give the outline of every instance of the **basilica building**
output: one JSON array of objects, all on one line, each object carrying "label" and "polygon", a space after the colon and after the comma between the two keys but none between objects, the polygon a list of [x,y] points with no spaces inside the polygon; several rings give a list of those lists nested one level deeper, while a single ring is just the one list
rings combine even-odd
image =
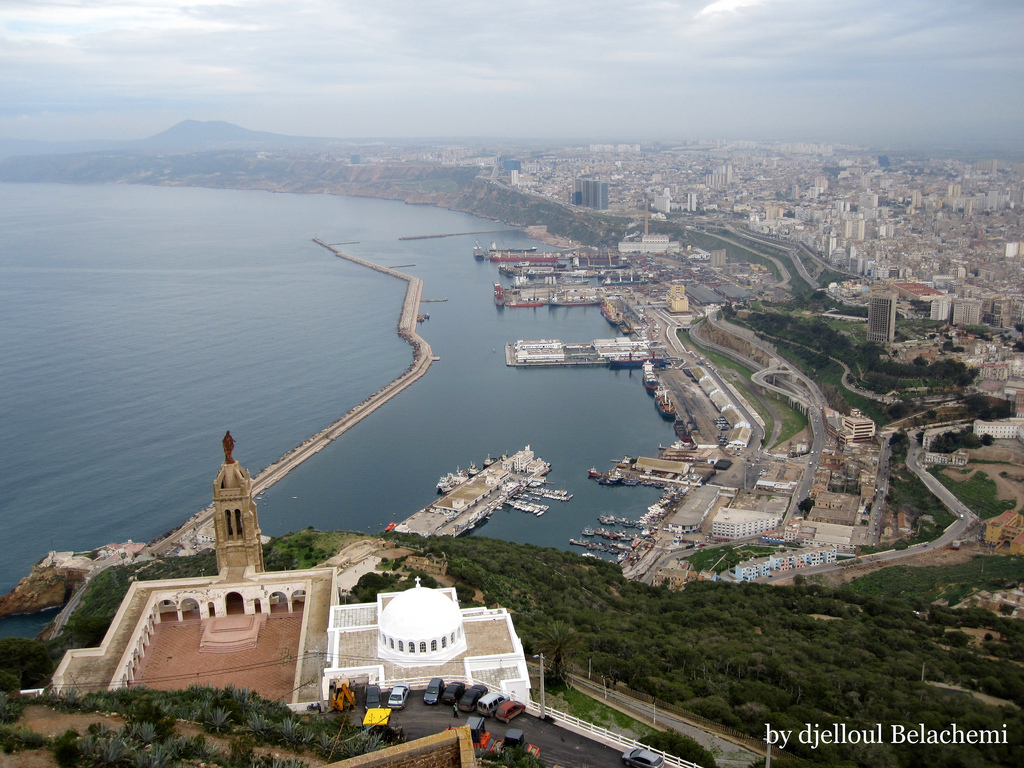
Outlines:
[{"label": "basilica building", "polygon": [[326,699],[331,682],[338,679],[389,686],[397,682],[424,684],[432,677],[479,683],[526,700],[530,689],[522,645],[504,608],[460,608],[454,589],[429,589],[419,585],[405,592],[379,594],[376,603],[341,605],[337,569],[330,567],[266,573],[250,473],[233,458],[234,441],[228,432],[223,441],[225,458],[213,483],[213,515],[218,574],[197,578],[133,582],[99,647],[68,650],[51,681],[56,691],[72,688],[80,693],[140,685],[167,691],[196,685],[248,687],[269,699],[296,704]]}]

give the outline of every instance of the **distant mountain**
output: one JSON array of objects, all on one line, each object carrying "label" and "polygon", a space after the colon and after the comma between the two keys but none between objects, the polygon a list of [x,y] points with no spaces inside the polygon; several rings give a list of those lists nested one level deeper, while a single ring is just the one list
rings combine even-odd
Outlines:
[{"label": "distant mountain", "polygon": [[299,137],[251,130],[223,121],[207,121],[185,120],[158,134],[141,140],[52,142],[29,140],[0,140],[0,157],[78,154],[92,152],[150,153],[157,152],[192,152],[222,150],[245,150],[305,148],[323,147],[347,143],[343,140],[318,137]]},{"label": "distant mountain", "polygon": [[142,140],[127,142],[125,148],[131,150],[148,149],[184,151],[195,151],[221,149],[251,149],[325,145],[341,141],[337,139],[310,137],[301,137],[251,130],[223,121],[207,121],[185,120],[160,133]]}]

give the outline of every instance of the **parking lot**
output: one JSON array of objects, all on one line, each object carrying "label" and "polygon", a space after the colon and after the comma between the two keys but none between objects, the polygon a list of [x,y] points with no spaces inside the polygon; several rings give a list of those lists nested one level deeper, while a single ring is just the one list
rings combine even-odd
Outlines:
[{"label": "parking lot", "polygon": [[[593,768],[611,768],[622,766],[621,754],[625,749],[614,749],[590,740],[532,716],[527,713],[523,713],[506,724],[491,717],[485,718],[488,732],[492,734],[492,739],[502,740],[507,730],[517,728],[524,731],[526,741],[540,748],[539,759],[547,766],[559,765],[571,768],[578,766],[589,766]],[[401,727],[410,741],[442,731],[451,726],[463,726],[471,713],[459,712],[459,719],[454,719],[451,705],[426,705],[422,702],[424,689],[412,690],[405,709],[392,712],[390,724]],[[357,717],[362,718],[363,710],[361,704],[357,710]]]}]

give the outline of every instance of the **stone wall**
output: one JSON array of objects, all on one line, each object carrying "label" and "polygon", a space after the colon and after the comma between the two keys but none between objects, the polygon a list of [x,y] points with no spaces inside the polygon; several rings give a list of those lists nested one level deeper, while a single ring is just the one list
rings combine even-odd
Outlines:
[{"label": "stone wall", "polygon": [[417,740],[339,762],[329,764],[326,768],[422,768],[475,768],[478,764],[474,755],[470,730],[467,725]]}]

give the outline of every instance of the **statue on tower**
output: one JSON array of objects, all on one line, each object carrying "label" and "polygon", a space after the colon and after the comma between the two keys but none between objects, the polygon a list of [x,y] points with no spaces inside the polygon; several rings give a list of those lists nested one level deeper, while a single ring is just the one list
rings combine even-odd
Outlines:
[{"label": "statue on tower", "polygon": [[234,461],[232,454],[235,442],[230,434],[230,431],[227,431],[222,441],[225,459],[225,463],[233,463]]}]

